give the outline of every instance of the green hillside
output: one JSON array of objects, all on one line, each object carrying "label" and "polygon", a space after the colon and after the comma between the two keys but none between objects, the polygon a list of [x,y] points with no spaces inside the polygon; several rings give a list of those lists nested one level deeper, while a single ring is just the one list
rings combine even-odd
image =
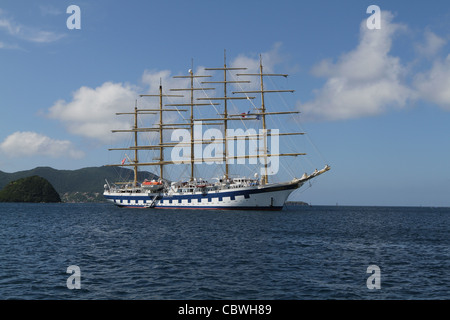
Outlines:
[{"label": "green hillside", "polygon": [[[82,202],[103,201],[102,193],[104,189],[105,179],[112,183],[119,181],[129,180],[133,179],[133,170],[116,167],[109,167],[103,166],[101,167],[89,167],[76,170],[59,170],[48,167],[38,167],[31,170],[21,171],[13,173],[7,173],[0,171],[0,189],[5,187],[9,182],[32,176],[38,176],[44,178],[49,181],[59,194],[63,202]],[[148,172],[139,172],[138,179],[141,181],[145,179],[154,179],[155,175]]]},{"label": "green hillside", "polygon": [[49,182],[49,181],[41,177],[35,175],[35,176],[28,177],[9,182],[0,192],[0,202],[26,202],[39,203],[43,202],[47,203],[52,202],[61,202],[60,196],[54,188]]}]

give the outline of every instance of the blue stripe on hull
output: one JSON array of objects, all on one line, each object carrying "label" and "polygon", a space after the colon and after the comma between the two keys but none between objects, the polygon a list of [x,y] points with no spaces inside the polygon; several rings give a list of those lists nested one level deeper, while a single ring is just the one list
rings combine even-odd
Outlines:
[{"label": "blue stripe on hull", "polygon": [[[155,206],[149,209],[179,209],[200,210],[250,210],[273,211],[279,211],[284,208],[281,206],[265,207],[233,206],[209,206],[211,207],[203,206],[159,206]],[[125,208],[146,209],[150,208],[144,206],[122,205],[118,205],[116,206]]]}]

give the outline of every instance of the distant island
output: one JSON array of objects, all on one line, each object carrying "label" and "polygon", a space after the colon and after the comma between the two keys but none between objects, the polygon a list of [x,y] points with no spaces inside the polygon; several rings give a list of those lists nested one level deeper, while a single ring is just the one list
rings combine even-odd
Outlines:
[{"label": "distant island", "polygon": [[[0,171],[0,190],[5,187],[11,182],[20,179],[34,176],[38,176],[48,180],[60,196],[62,202],[68,203],[105,202],[103,194],[105,179],[112,183],[133,178],[133,170],[122,168],[100,166],[102,167],[88,167],[75,170],[59,170],[49,167],[37,167],[30,170],[20,171],[12,173],[8,173]],[[145,179],[151,180],[157,178],[154,174],[145,171],[139,172],[138,179],[142,181]]]},{"label": "distant island", "polygon": [[302,201],[286,201],[285,205],[290,206],[309,206],[311,205],[307,203]]},{"label": "distant island", "polygon": [[62,201],[58,193],[50,183],[45,179],[36,175],[33,176],[19,179],[7,184],[0,192],[0,202],[19,202],[42,203],[57,203]]}]

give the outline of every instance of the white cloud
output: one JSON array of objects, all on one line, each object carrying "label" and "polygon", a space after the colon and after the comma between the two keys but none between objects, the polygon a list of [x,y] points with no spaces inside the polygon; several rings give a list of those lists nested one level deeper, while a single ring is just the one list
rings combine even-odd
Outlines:
[{"label": "white cloud", "polygon": [[[237,71],[237,73],[259,73],[260,59],[260,55],[256,54],[252,56],[250,56],[243,54],[239,54],[230,64],[231,67],[245,67],[248,69],[245,71]],[[264,71],[267,72],[273,72],[275,66],[282,61],[282,57],[280,53],[280,49],[282,45],[279,41],[278,43],[275,43],[271,50],[261,53],[261,58],[263,63]]]},{"label": "white cloud", "polygon": [[49,16],[47,15],[54,16],[63,14],[63,11],[59,8],[55,7],[51,5],[40,5],[39,7],[40,11],[43,16]]},{"label": "white cloud", "polygon": [[431,57],[435,55],[447,42],[447,40],[438,36],[434,33],[429,30],[426,30],[424,34],[424,39],[425,39],[424,43],[418,44],[416,44],[416,50],[419,54],[420,55],[427,57]]},{"label": "white cloud", "polygon": [[[159,86],[162,85],[164,95],[172,95],[185,96],[183,97],[164,97],[164,104],[173,104],[190,103],[190,93],[187,91],[171,91],[171,89],[185,89],[190,88],[190,78],[174,78],[170,70],[154,71],[145,70],[142,77],[141,82],[146,86],[148,86],[147,93],[152,95],[159,94]],[[176,119],[180,116],[185,119],[189,118],[189,113],[185,112],[175,113],[177,112],[170,112],[164,114],[164,120],[166,123],[177,122]],[[144,98],[139,102],[143,107],[147,106],[155,108],[155,102],[158,103],[157,100],[149,98]],[[207,75],[204,67],[200,66],[194,71],[194,76]],[[205,98],[210,92],[199,90],[195,92],[195,98]],[[194,87],[200,87],[205,85],[200,82],[208,79],[198,78],[194,78]],[[188,68],[179,76],[189,76]],[[186,109],[186,107],[181,106],[177,109]],[[171,106],[172,110],[173,109],[178,107]]]},{"label": "white cloud", "polygon": [[148,92],[153,94],[158,92],[160,84],[162,84],[164,88],[168,88],[172,86],[168,85],[174,80],[171,76],[171,71],[167,70],[157,71],[153,71],[145,70],[142,76],[142,82],[149,87],[149,88]]},{"label": "white cloud", "polygon": [[[63,122],[70,133],[107,143],[123,138],[125,135],[111,134],[112,129],[130,129],[132,125],[131,116],[116,116],[117,112],[131,112],[136,100],[138,100],[138,107],[143,109],[154,108],[158,101],[151,98],[140,98],[139,94],[159,94],[160,81],[163,86],[163,94],[180,95],[184,94],[186,98],[167,98],[163,103],[187,103],[189,99],[187,92],[171,92],[169,88],[188,88],[190,79],[174,79],[169,70],[153,71],[144,70],[141,80],[141,86],[121,83],[106,82],[95,88],[83,86],[73,93],[71,101],[58,100],[48,110],[48,117]],[[166,121],[172,121],[178,115],[174,112],[167,115]],[[195,74],[204,74],[203,67],[199,67]],[[205,94],[198,90],[195,97],[201,97]],[[148,127],[151,121],[146,121]],[[195,87],[201,85],[196,83]]]},{"label": "white cloud", "polygon": [[[165,103],[179,103],[181,102],[188,103],[190,100],[186,91],[180,92],[170,91],[170,89],[185,89],[190,87],[190,79],[182,78],[174,78],[170,70],[163,70],[159,71],[155,70],[145,70],[142,76],[141,81],[144,86],[149,87],[146,91],[147,94],[159,94],[159,87],[161,83],[163,90],[163,94],[168,95],[184,95],[185,97],[182,102],[179,98],[173,97],[168,97]],[[203,68],[199,67],[193,74],[198,75],[204,74]],[[154,107],[154,100],[149,100],[148,97],[145,101],[152,102]],[[188,76],[188,69],[182,76]],[[193,84],[195,87],[199,86],[198,82]],[[197,91],[196,96],[199,97],[201,93]]]},{"label": "white cloud", "polygon": [[10,35],[27,41],[39,43],[46,43],[53,42],[59,40],[65,36],[64,34],[57,33],[50,31],[41,30],[38,28],[28,26],[15,22],[13,18],[7,17],[4,11],[0,9],[0,30],[4,30]]},{"label": "white cloud", "polygon": [[235,68],[241,68],[245,67],[248,70],[240,70],[231,72],[233,79],[231,80],[249,80],[252,82],[249,84],[238,84],[234,85],[237,89],[241,91],[250,90],[256,90],[260,89],[259,84],[259,78],[252,77],[246,76],[241,76],[237,77],[236,74],[242,73],[243,74],[248,73],[252,74],[256,74],[260,73],[260,57],[263,65],[263,73],[273,73],[276,65],[280,63],[284,59],[280,53],[281,43],[275,43],[271,50],[260,54],[247,55],[245,54],[239,54],[236,58],[232,60],[229,66]]},{"label": "white cloud", "polygon": [[64,34],[60,34],[50,31],[39,30],[35,28],[24,27],[21,32],[20,37],[25,40],[38,43],[46,43],[53,42],[57,41],[61,39],[66,36]]},{"label": "white cloud", "polygon": [[387,11],[381,11],[382,28],[371,30],[367,28],[365,19],[360,25],[360,42],[354,50],[342,55],[336,64],[326,59],[312,69],[314,75],[328,78],[322,89],[315,92],[316,96],[314,100],[298,106],[305,117],[315,119],[339,120],[379,114],[390,107],[403,107],[409,99],[414,96],[412,91],[402,81],[405,71],[398,58],[390,55],[391,46],[393,37],[398,31],[407,29],[403,25],[392,23],[393,15]]},{"label": "white cloud", "polygon": [[445,60],[437,59],[435,60],[431,69],[426,72],[417,74],[414,84],[420,95],[423,98],[437,104],[442,108],[450,112],[450,55],[448,55]]},{"label": "white cloud", "polygon": [[54,158],[65,157],[77,159],[81,158],[84,156],[83,152],[76,150],[70,141],[66,140],[58,140],[50,138],[44,135],[33,132],[15,132],[7,137],[0,145],[0,149],[9,157],[31,156],[46,156]]},{"label": "white cloud", "polygon": [[6,43],[0,41],[0,49],[18,49],[20,48],[16,45],[14,45]]},{"label": "white cloud", "polygon": [[69,102],[62,100],[57,101],[49,110],[49,117],[59,120],[65,123],[69,131],[74,134],[110,143],[112,138],[111,133],[112,129],[130,129],[130,119],[125,116],[118,117],[115,112],[130,112],[134,106],[134,102],[138,97],[137,89],[133,86],[120,83],[105,82],[100,86],[96,88],[82,87],[73,93],[73,99]]}]

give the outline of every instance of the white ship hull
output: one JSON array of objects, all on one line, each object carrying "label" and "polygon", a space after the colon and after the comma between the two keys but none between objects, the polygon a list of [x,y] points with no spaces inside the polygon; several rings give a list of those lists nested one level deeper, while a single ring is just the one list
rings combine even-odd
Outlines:
[{"label": "white ship hull", "polygon": [[206,209],[237,210],[281,210],[289,195],[303,184],[302,182],[289,182],[285,183],[271,184],[261,186],[252,186],[233,189],[225,189],[206,192],[183,192],[153,193],[105,191],[104,195],[107,200],[118,206],[123,207],[151,208],[162,209]]}]

